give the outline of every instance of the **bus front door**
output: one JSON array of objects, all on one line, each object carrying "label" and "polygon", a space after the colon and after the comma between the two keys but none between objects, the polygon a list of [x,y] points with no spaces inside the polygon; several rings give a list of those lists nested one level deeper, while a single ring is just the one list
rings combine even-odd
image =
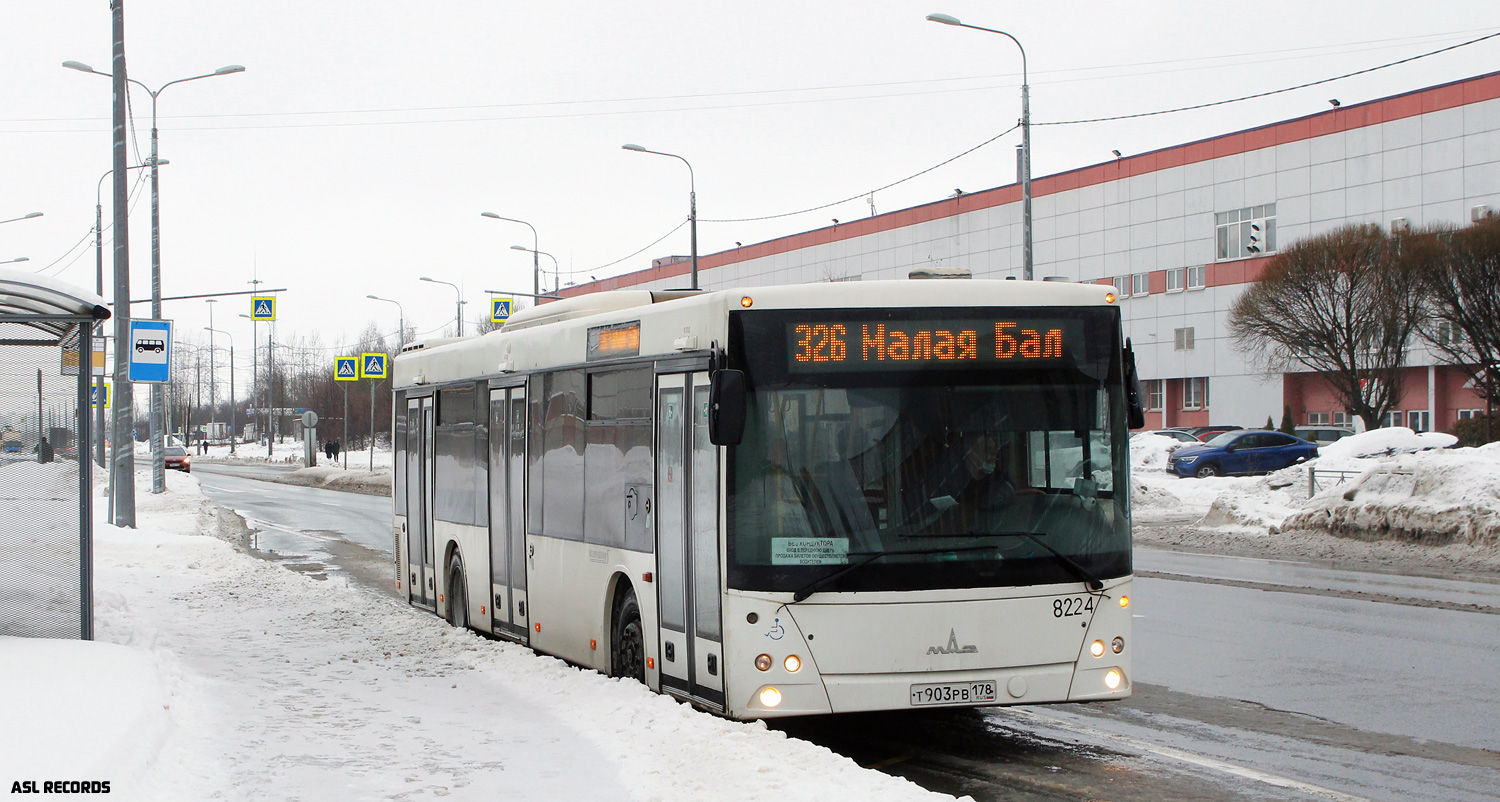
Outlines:
[{"label": "bus front door", "polygon": [[658,375],[657,381],[657,576],[660,610],[660,672],[662,690],[715,710],[724,710],[724,673],[722,641],[719,545],[718,454],[708,437],[709,378],[706,372]]},{"label": "bus front door", "polygon": [[433,427],[433,399],[429,396],[408,399],[406,456],[407,460],[407,500],[409,584],[411,602],[435,610],[435,593],[434,548],[432,531]]},{"label": "bus front door", "polygon": [[525,537],[523,511],[524,495],[526,416],[526,390],[524,386],[490,389],[490,428],[489,513],[493,625],[495,633],[525,643],[529,640],[526,608]]}]

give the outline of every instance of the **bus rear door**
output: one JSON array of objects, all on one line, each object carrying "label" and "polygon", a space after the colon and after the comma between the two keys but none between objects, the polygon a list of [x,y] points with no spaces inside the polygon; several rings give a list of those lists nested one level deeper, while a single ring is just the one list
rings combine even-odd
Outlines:
[{"label": "bus rear door", "polygon": [[406,456],[407,460],[407,499],[409,586],[411,603],[435,610],[435,587],[432,492],[434,411],[432,396],[408,399]]}]

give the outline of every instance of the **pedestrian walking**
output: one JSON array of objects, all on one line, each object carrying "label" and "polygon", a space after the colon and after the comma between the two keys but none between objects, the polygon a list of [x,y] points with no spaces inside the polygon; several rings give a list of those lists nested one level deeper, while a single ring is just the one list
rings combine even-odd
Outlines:
[{"label": "pedestrian walking", "polygon": [[39,463],[49,463],[53,461],[54,453],[53,449],[45,437],[42,437],[37,445],[33,449],[37,456]]}]

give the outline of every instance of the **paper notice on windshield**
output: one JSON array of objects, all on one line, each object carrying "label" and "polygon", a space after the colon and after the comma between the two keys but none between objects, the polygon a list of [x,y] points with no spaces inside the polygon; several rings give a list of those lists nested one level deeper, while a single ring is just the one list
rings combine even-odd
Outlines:
[{"label": "paper notice on windshield", "polygon": [[847,564],[849,538],[771,538],[772,550],[771,561],[773,565],[806,565]]}]

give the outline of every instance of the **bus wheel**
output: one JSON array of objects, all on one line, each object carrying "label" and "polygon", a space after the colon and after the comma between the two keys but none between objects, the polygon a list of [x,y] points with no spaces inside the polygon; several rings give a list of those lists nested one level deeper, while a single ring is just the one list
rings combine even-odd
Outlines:
[{"label": "bus wheel", "polygon": [[611,664],[611,676],[629,678],[645,684],[644,638],[639,605],[634,591],[630,590],[617,606],[612,641]]},{"label": "bus wheel", "polygon": [[460,557],[455,553],[450,562],[447,591],[447,620],[452,626],[462,629],[468,627],[468,617],[466,587],[462,562]]}]

